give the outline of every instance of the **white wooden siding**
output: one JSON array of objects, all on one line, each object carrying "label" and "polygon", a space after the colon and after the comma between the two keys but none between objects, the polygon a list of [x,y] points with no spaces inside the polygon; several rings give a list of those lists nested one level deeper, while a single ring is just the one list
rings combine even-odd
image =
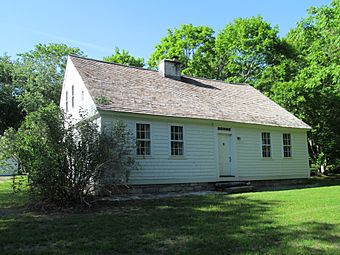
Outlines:
[{"label": "white wooden siding", "polygon": [[[185,124],[171,121],[148,121],[142,118],[137,119],[123,118],[122,120],[126,123],[135,135],[135,127],[136,123],[145,123],[147,122],[151,124],[151,156],[142,156],[138,157],[138,161],[140,169],[131,173],[130,180],[131,183],[178,183],[191,182],[216,181],[216,166],[214,136],[213,129],[208,125],[199,125]],[[184,156],[171,156],[170,149],[170,126],[175,124],[184,126]],[[103,126],[112,123],[113,118],[103,118]]]},{"label": "white wooden siding", "polygon": [[[305,178],[309,177],[306,131],[302,130],[230,123],[223,122],[201,121],[187,119],[159,117],[134,114],[121,114],[107,113],[102,115],[102,125],[110,125],[114,119],[122,119],[135,135],[135,123],[149,123],[151,127],[151,155],[137,158],[141,169],[132,172],[130,178],[130,184],[149,184],[172,183],[201,182],[211,182],[225,180],[219,176],[217,150],[217,126],[231,127],[232,148],[232,170],[235,175],[234,180],[251,180]],[[170,125],[180,125],[184,127],[184,156],[170,156]],[[261,132],[271,132],[272,158],[262,158],[261,153]],[[290,133],[292,138],[292,158],[284,158],[282,152],[282,133]]]},{"label": "white wooden siding", "polygon": [[[77,70],[70,59],[68,59],[64,79],[60,101],[60,108],[64,110],[67,114],[71,116],[74,121],[77,122],[81,120],[80,112],[86,113],[89,116],[93,116],[97,114],[96,106],[85,85],[82,79]],[[74,107],[72,107],[72,86],[74,86]],[[68,111],[66,112],[66,91],[68,91]]]},{"label": "white wooden siding", "polygon": [[3,175],[12,175],[17,173],[18,171],[18,162],[15,160],[11,158],[10,159],[2,160],[0,160],[0,176]]},{"label": "white wooden siding", "polygon": [[[289,129],[261,128],[256,127],[248,128],[237,128],[237,136],[241,137],[241,140],[237,141],[237,149],[238,167],[237,171],[239,179],[249,180],[270,179],[309,178],[309,173],[307,143],[306,131]],[[261,154],[261,132],[270,132],[271,136],[271,152],[272,154],[270,158],[263,158]],[[292,158],[283,158],[282,137],[282,133],[290,133],[292,141]]]}]

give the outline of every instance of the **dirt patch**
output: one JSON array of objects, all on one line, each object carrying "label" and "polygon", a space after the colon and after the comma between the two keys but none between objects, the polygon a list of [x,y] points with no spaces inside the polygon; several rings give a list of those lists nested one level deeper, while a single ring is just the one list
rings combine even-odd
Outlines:
[{"label": "dirt patch", "polygon": [[0,182],[8,180],[12,178],[12,176],[0,176]]}]

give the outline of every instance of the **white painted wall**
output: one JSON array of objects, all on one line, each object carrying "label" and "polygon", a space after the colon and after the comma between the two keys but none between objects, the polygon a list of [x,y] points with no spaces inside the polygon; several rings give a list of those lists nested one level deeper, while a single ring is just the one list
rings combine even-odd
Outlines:
[{"label": "white painted wall", "polygon": [[[77,70],[74,66],[71,59],[68,58],[61,95],[60,106],[64,111],[73,118],[75,122],[78,122],[81,118],[79,113],[82,111],[86,112],[89,116],[93,116],[97,115],[97,111],[96,106],[85,85],[82,79]],[[72,86],[74,86],[74,107],[72,107]],[[68,111],[66,111],[66,91],[68,91]]]},{"label": "white painted wall", "polygon": [[3,175],[12,175],[17,173],[18,171],[18,162],[13,159],[8,159],[0,161],[0,176]]},{"label": "white painted wall", "polygon": [[[121,118],[129,127],[135,135],[135,129],[136,123],[151,123],[151,156],[139,156],[138,161],[140,169],[131,173],[130,182],[134,184],[159,183],[179,183],[192,182],[215,181],[217,177],[216,174],[216,160],[214,152],[215,147],[213,130],[211,124],[199,125],[195,125],[188,123],[184,125],[184,156],[170,156],[170,125],[182,125],[182,123],[172,120],[167,121],[162,119],[150,121],[150,118],[136,117],[132,118],[125,117]],[[115,119],[111,116],[102,116],[102,126],[109,125]]]},{"label": "white painted wall", "polygon": [[[189,119],[159,117],[135,114],[101,113],[102,125],[110,125],[114,119],[122,119],[135,134],[136,123],[151,123],[151,155],[137,158],[141,169],[132,172],[130,179],[130,184],[176,183],[197,182],[209,182],[225,180],[246,180],[309,178],[308,154],[307,149],[306,130],[249,125],[224,122],[204,121]],[[220,178],[218,169],[217,132],[217,126],[231,127],[232,151],[232,170],[235,176],[234,178]],[[184,144],[185,156],[176,158],[170,155],[170,125],[182,125],[184,129]],[[261,153],[261,132],[271,132],[272,157],[264,159]],[[282,145],[282,133],[290,133],[292,137],[292,144],[293,158],[283,158]]]},{"label": "white painted wall", "polygon": [[[236,132],[237,136],[241,137],[241,140],[237,141],[237,170],[239,179],[244,180],[277,179],[302,178],[308,178],[310,173],[309,168],[306,131],[302,130],[265,127],[259,128],[255,126],[250,126],[246,127],[239,127]],[[270,132],[271,136],[271,158],[262,158],[261,147],[261,132]],[[283,149],[282,134],[284,133],[290,133],[292,142],[292,158],[283,158]]]}]

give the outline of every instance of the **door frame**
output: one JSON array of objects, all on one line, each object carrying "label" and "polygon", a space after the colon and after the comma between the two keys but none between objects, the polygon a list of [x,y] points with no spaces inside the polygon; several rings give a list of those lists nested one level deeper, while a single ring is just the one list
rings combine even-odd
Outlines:
[{"label": "door frame", "polygon": [[[233,178],[237,178],[237,170],[236,172],[237,167],[236,148],[236,143],[237,138],[235,134],[235,128],[232,127],[228,125],[215,124],[214,126],[215,140],[215,148],[216,172],[216,176],[217,180],[222,180],[229,177]],[[225,176],[220,176],[219,161],[219,150],[218,145],[219,147],[218,135],[221,134],[229,135],[230,143],[230,148],[229,155],[231,156],[230,169],[231,175]]]},{"label": "door frame", "polygon": [[[218,133],[217,136],[218,146],[218,161],[219,173],[219,177],[232,177],[232,164],[231,166],[232,160],[232,145],[231,134],[222,133]],[[226,174],[221,173],[221,170],[220,165],[222,160],[220,156],[221,154],[220,150],[222,141],[226,141],[226,146],[228,147],[226,151],[227,152],[226,155],[224,155],[227,159],[227,161],[225,162],[227,166],[225,170],[226,170]]]}]

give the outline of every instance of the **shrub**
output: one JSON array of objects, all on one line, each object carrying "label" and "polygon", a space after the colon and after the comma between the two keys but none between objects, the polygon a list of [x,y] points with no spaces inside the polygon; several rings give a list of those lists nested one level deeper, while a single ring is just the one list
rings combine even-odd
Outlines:
[{"label": "shrub", "polygon": [[7,131],[2,139],[2,149],[16,158],[20,164],[20,170],[22,174],[27,174],[31,193],[34,198],[55,203],[60,206],[78,203],[84,203],[98,190],[110,183],[114,186],[127,183],[130,169],[136,167],[135,161],[132,155],[133,143],[132,137],[122,122],[113,123],[111,127],[107,127],[102,134],[96,122],[85,118],[76,124],[69,120],[65,116],[56,105],[52,104],[26,116],[24,122],[16,133],[12,130]]}]

